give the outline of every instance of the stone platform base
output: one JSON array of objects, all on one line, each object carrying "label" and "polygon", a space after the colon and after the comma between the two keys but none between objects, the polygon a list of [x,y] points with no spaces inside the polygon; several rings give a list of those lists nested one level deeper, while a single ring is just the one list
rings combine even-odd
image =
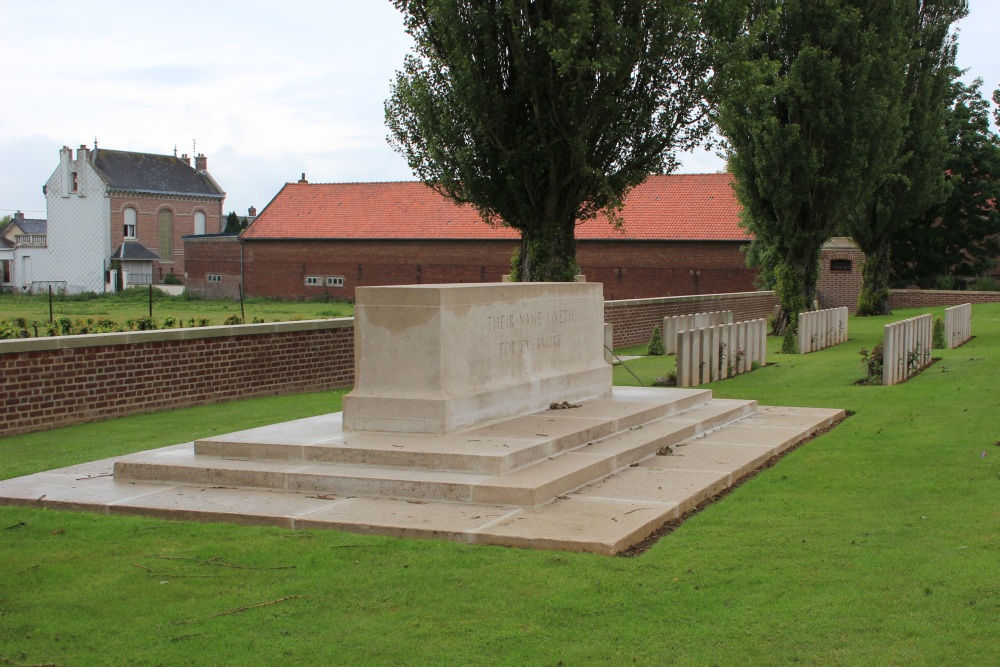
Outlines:
[{"label": "stone platform base", "polygon": [[269,426],[0,482],[0,503],[190,520],[217,521],[293,528],[327,528],[404,537],[446,538],[471,543],[616,554],[639,542],[666,523],[737,482],[772,457],[845,416],[841,409],[758,407],[754,401],[714,399],[706,389],[616,388],[610,396],[582,402],[579,407],[548,410],[444,435],[343,432],[340,413]]}]

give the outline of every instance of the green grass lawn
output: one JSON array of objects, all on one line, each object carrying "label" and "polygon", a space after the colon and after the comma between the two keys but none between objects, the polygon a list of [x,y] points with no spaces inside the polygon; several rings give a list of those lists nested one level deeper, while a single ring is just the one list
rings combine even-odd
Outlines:
[{"label": "green grass lawn", "polygon": [[[719,396],[757,399],[763,404],[843,407],[855,413],[837,428],[799,448],[716,503],[707,506],[637,558],[619,558],[347,534],[179,522],[0,506],[0,665],[245,665],[452,664],[551,665],[990,665],[1000,657],[1000,407],[1000,305],[975,305],[973,315],[974,340],[957,350],[934,351],[942,360],[908,382],[894,387],[860,386],[859,349],[877,342],[882,324],[918,313],[901,310],[889,318],[850,319],[850,342],[807,356],[778,355],[778,341],[769,341],[769,367],[709,386]],[[0,439],[0,476],[16,475],[206,435],[339,409],[339,392],[186,409]],[[645,385],[671,368],[672,357],[628,362]],[[636,384],[635,378],[618,368],[615,383]]]},{"label": "green grass lawn", "polygon": [[[64,316],[73,320],[91,318],[95,320],[106,318],[120,323],[149,316],[148,290],[138,288],[119,293],[88,297],[74,296],[64,298],[54,297],[52,312],[55,321]],[[329,318],[353,315],[353,306],[349,303],[329,301],[286,301],[258,298],[251,298],[244,301],[245,321],[249,323],[256,318],[269,322]],[[222,325],[228,317],[241,314],[239,301],[232,300],[204,300],[170,296],[154,289],[153,317],[160,325],[167,316],[185,324],[190,320],[208,319],[211,325]],[[47,295],[0,294],[0,319],[24,318],[28,322],[49,322],[49,300]]]}]

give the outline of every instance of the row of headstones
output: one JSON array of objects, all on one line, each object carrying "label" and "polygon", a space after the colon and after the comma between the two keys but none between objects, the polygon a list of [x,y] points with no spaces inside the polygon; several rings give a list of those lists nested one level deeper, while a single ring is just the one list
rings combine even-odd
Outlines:
[{"label": "row of headstones", "polygon": [[829,309],[813,311],[799,314],[798,325],[798,341],[800,354],[806,354],[846,342],[848,337],[848,307]]},{"label": "row of headstones", "polygon": [[904,381],[930,363],[933,332],[933,318],[929,313],[920,316],[885,325],[883,343],[883,370],[882,385],[892,385]]},{"label": "row of headstones", "polygon": [[767,319],[753,320],[680,331],[675,334],[677,357],[677,387],[694,386],[727,378],[750,371],[756,367],[766,365],[766,347]]},{"label": "row of headstones", "polygon": [[734,323],[733,311],[727,310],[725,311],[716,311],[683,315],[669,316],[663,318],[662,338],[664,346],[664,354],[677,354],[677,332]]},{"label": "row of headstones", "polygon": [[945,332],[945,344],[948,349],[954,348],[959,346],[971,338],[971,327],[972,303],[968,303],[945,309],[945,316],[944,320]]}]

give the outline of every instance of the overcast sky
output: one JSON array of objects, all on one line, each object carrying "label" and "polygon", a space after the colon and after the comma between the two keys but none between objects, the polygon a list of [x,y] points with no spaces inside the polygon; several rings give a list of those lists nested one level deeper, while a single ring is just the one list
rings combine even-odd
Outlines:
[{"label": "overcast sky", "polygon": [[[309,182],[413,180],[409,167],[387,146],[383,107],[392,77],[410,46],[399,15],[388,0],[207,0],[152,3],[113,0],[26,2],[22,0],[0,0],[4,53],[0,63],[0,216],[21,209],[29,217],[46,217],[42,186],[57,166],[59,147],[98,143],[101,148],[166,154],[204,152],[209,170],[227,193],[225,209],[244,213],[251,204],[261,210],[287,181],[296,181],[304,171]],[[961,23],[959,65],[970,70],[966,78],[983,77],[990,92],[1000,86],[1000,1],[970,0],[971,15]],[[715,172],[724,166],[717,157],[706,153],[684,156],[683,173]]]}]

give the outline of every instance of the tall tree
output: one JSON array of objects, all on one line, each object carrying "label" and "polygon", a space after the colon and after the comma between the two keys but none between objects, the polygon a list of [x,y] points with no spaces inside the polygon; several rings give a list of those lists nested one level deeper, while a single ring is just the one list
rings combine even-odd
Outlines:
[{"label": "tall tree", "polygon": [[924,213],[904,234],[894,237],[892,245],[893,278],[904,284],[915,284],[927,288],[983,274],[1000,255],[1000,138],[991,127],[989,102],[983,96],[981,79],[967,85],[956,79],[954,83],[954,100],[946,125],[952,152],[946,164],[946,174],[951,189],[948,198]]},{"label": "tall tree", "polygon": [[709,125],[703,102],[706,75],[705,38],[699,26],[699,2],[673,0],[394,0],[416,45],[394,83],[385,111],[391,142],[422,181],[456,202],[471,204],[487,223],[508,225],[520,231],[522,242],[514,270],[518,280],[572,280],[576,272],[575,224],[603,212],[614,222],[626,192],[652,173],[673,171],[678,164],[674,151],[692,148],[705,136]]},{"label": "tall tree", "polygon": [[736,192],[743,206],[743,224],[768,251],[751,253],[772,258],[783,317],[775,325],[775,334],[787,328],[786,349],[791,349],[799,312],[808,309],[815,298],[820,246],[847,222],[848,216],[871,197],[901,139],[898,80],[908,45],[901,13],[908,0],[746,0],[747,13],[714,15],[711,27],[721,51],[715,95],[719,128],[728,145],[730,168],[736,178]]},{"label": "tall tree", "polygon": [[891,246],[893,239],[932,206],[946,198],[948,184],[944,173],[950,150],[945,124],[954,95],[951,83],[957,44],[951,25],[968,13],[968,2],[953,0],[918,0],[907,7],[912,42],[903,76],[903,96],[900,101],[906,117],[901,144],[873,197],[849,219],[847,230],[865,254],[857,312],[861,316],[889,314],[889,283],[891,271]]},{"label": "tall tree", "polygon": [[243,227],[239,217],[233,210],[228,214],[223,232],[228,234],[231,233],[239,233]]}]

